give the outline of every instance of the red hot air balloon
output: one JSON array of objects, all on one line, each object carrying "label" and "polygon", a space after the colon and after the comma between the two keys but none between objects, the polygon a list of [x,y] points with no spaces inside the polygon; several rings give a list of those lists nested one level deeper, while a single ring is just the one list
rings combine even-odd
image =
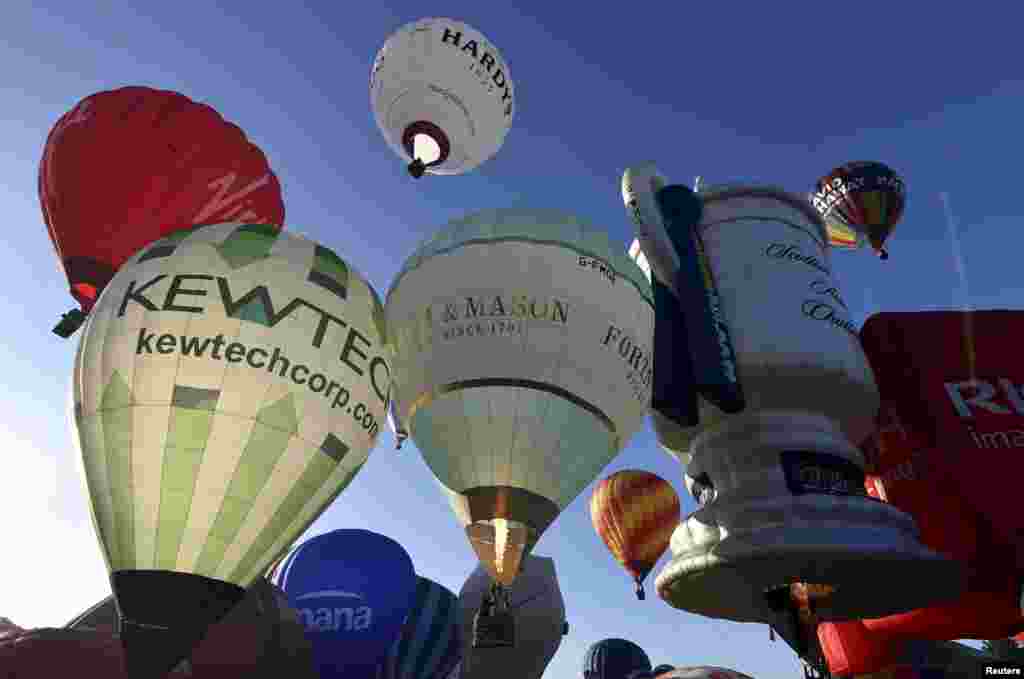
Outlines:
[{"label": "red hot air balloon", "polygon": [[867,320],[861,332],[862,343],[875,375],[882,399],[879,430],[864,449],[874,471],[866,483],[875,487],[879,497],[914,516],[925,544],[968,564],[967,591],[958,598],[893,616],[863,621],[867,629],[893,637],[941,640],[964,638],[1004,638],[1024,629],[1020,608],[1020,575],[1024,568],[1024,523],[1016,506],[1018,480],[1024,470],[1024,459],[1017,448],[1024,439],[1024,400],[1020,390],[1024,369],[1012,344],[1024,329],[1024,313],[1007,311],[957,312],[879,313]]},{"label": "red hot air balloon", "polygon": [[241,128],[223,119],[214,109],[176,92],[139,87],[127,87],[90,95],[61,117],[48,135],[39,169],[38,188],[43,217],[75,300],[82,307],[68,312],[53,332],[67,338],[79,327],[118,268],[140,248],[175,231],[201,225],[229,222],[264,223],[280,227],[285,219],[281,187],[263,152],[249,141]]},{"label": "red hot air balloon", "polygon": [[644,599],[643,580],[668,547],[671,536],[680,520],[680,501],[671,484],[652,473],[640,470],[622,470],[603,480],[595,487],[590,504],[592,522],[596,531],[616,559],[635,580],[638,599]]}]

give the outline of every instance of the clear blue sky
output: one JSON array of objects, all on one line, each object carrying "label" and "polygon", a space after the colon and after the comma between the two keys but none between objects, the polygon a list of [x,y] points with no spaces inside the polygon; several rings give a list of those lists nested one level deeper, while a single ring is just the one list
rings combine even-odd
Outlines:
[{"label": "clear blue sky", "polygon": [[[819,175],[847,159],[880,159],[904,174],[909,190],[907,214],[891,243],[892,260],[882,264],[867,253],[836,253],[834,265],[858,323],[871,311],[948,308],[961,300],[940,194],[946,192],[960,229],[971,300],[976,307],[1024,308],[1019,165],[1024,95],[1017,10],[1007,3],[930,4],[889,2],[640,3],[350,2],[191,2],[130,3],[6,0],[0,18],[0,198],[7,245],[0,250],[5,327],[0,339],[5,378],[0,425],[0,509],[7,549],[0,560],[0,613],[25,626],[59,625],[110,591],[88,516],[66,413],[74,345],[49,333],[70,302],[37,206],[36,171],[46,133],[60,115],[88,93],[132,83],[175,89],[211,104],[242,127],[266,151],[284,186],[289,226],[346,254],[383,293],[414,244],[452,218],[480,208],[518,206],[557,207],[590,219],[626,245],[632,237],[617,187],[625,165],[652,158],[670,178],[690,184],[695,173],[716,181],[764,181],[804,193]],[[412,181],[377,131],[369,108],[367,83],[374,53],[391,30],[421,16],[452,16],[481,29],[504,52],[517,87],[517,119],[500,154],[472,175]],[[642,603],[589,525],[589,486],[547,533],[536,551],[555,557],[572,628],[545,677],[577,677],[585,646],[605,636],[623,636],[640,642],[655,663],[721,665],[765,679],[799,676],[797,659],[782,642],[769,643],[767,627],[709,620],[675,611],[654,596]],[[407,547],[419,572],[457,591],[474,564],[471,551],[415,447],[396,453],[388,432],[355,482],[310,530],[313,534],[340,527],[364,527],[390,535]],[[651,469],[683,490],[680,466],[656,447],[649,427],[603,473],[636,466]]]}]

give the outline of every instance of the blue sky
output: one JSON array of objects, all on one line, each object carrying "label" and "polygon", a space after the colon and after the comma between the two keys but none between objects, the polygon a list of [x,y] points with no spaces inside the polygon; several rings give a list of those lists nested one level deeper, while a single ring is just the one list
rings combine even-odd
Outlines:
[{"label": "blue sky", "polygon": [[[450,219],[480,208],[519,206],[560,208],[590,219],[627,246],[631,235],[617,186],[625,166],[650,158],[673,180],[761,181],[804,193],[819,175],[847,159],[881,159],[907,179],[907,214],[891,242],[889,263],[865,253],[836,253],[835,269],[857,321],[878,310],[946,308],[963,303],[940,193],[947,193],[959,230],[971,302],[977,308],[1024,308],[1024,283],[1018,275],[1022,246],[1018,151],[1024,104],[1017,26],[1004,4],[974,2],[955,13],[911,3],[663,3],[552,3],[410,2],[337,3],[171,2],[133,10],[118,2],[9,2],[5,3],[0,32],[0,205],[4,205],[7,247],[0,248],[1,296],[10,324],[0,338],[6,377],[0,432],[6,463],[0,478],[0,506],[8,549],[0,563],[0,614],[28,626],[59,625],[110,591],[86,507],[66,413],[74,345],[49,332],[70,302],[37,206],[36,171],[46,133],[60,115],[89,93],[132,83],[174,89],[213,105],[264,149],[283,183],[289,226],[336,249],[359,266],[382,293],[416,243]],[[367,85],[372,59],[384,38],[400,25],[423,16],[452,16],[479,28],[504,52],[517,87],[517,118],[501,152],[472,175],[412,181],[384,143],[369,110]],[[585,647],[604,636],[623,636],[640,642],[655,663],[721,665],[766,679],[798,676],[797,659],[782,642],[769,643],[767,627],[715,621],[675,611],[655,597],[637,603],[629,583],[590,527],[588,487],[546,534],[536,552],[555,557],[572,628],[545,677],[577,677]],[[475,559],[415,447],[396,452],[388,432],[355,482],[310,530],[361,526],[393,536],[408,549],[419,572],[457,591]],[[649,426],[602,474],[633,466],[651,469],[683,490],[679,465],[656,447]]]}]

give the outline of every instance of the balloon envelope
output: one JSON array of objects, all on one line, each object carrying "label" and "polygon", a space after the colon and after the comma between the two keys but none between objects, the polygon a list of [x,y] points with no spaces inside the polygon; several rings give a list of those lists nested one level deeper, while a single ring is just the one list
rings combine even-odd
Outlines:
[{"label": "balloon envelope", "polygon": [[411,165],[410,170],[416,177],[425,172],[443,175],[459,174],[471,170],[492,156],[499,150],[512,123],[515,107],[514,89],[508,66],[501,54],[480,32],[464,23],[446,18],[425,18],[402,26],[388,38],[376,56],[371,73],[370,92],[372,108],[379,128],[396,154],[411,161],[419,158],[423,164],[416,173]]},{"label": "balloon envelope", "polygon": [[667,673],[658,675],[657,679],[752,679],[752,677],[737,671],[713,666],[693,666],[689,667],[682,667],[676,668]]},{"label": "balloon envelope", "polygon": [[386,412],[388,380],[382,309],[373,289],[335,253],[306,239],[265,226],[227,224],[179,232],[140,251],[121,268],[97,304],[82,335],[76,363],[73,389],[76,426],[94,522],[122,616],[129,624],[123,635],[130,664],[140,656],[131,653],[132,639],[161,627],[195,632],[180,648],[163,639],[141,656],[149,661],[189,650],[204,628],[239,601],[246,587],[317,518],[358,472],[375,442]]},{"label": "balloon envelope", "polygon": [[617,638],[609,638],[594,643],[586,651],[583,662],[583,675],[585,679],[619,679],[637,671],[649,671],[653,668],[651,662],[645,651],[637,644],[628,640]]},{"label": "balloon envelope", "polygon": [[565,620],[565,606],[555,570],[554,561],[550,558],[530,555],[523,561],[521,574],[511,589],[511,609],[515,622],[516,635],[514,647],[472,648],[474,617],[491,585],[490,575],[481,565],[469,575],[460,592],[459,600],[463,645],[463,656],[461,662],[461,679],[540,679],[559,647],[568,625]]},{"label": "balloon envelope", "polygon": [[395,400],[407,408],[397,416],[443,487],[480,561],[497,582],[513,582],[520,561],[564,508],[583,490],[641,426],[650,400],[653,312],[650,285],[638,267],[610,243],[607,235],[558,210],[487,210],[456,221],[425,243],[408,259],[390,288],[386,308],[395,350]]},{"label": "balloon envelope", "polygon": [[962,638],[1004,638],[1024,628],[1020,607],[1020,575],[1024,570],[1024,523],[1016,503],[1018,479],[1024,471],[1024,459],[1018,453],[1016,438],[1024,428],[1024,400],[1020,395],[1024,377],[1015,342],[1024,328],[1024,312],[1004,310],[969,311],[931,311],[875,314],[861,327],[861,340],[876,377],[883,402],[880,430],[875,438],[875,482],[883,499],[915,516],[924,540],[968,564],[970,577],[966,594],[930,606],[863,622],[870,630],[907,638],[950,640]]},{"label": "balloon envelope", "polygon": [[881,634],[874,633],[867,629],[860,620],[833,623],[829,622],[818,624],[817,629],[818,639],[830,672],[838,676],[859,675],[878,671],[899,661],[904,646],[898,641]]},{"label": "balloon envelope", "polygon": [[[247,592],[245,598],[222,620],[211,627],[206,636],[193,653],[168,676],[198,679],[229,679],[258,676],[285,676],[291,679],[315,679],[310,645],[294,610],[289,607],[283,593],[271,584],[259,579]],[[16,654],[13,659],[7,658],[0,642],[0,667],[13,672],[13,677],[30,677],[93,676],[114,679],[128,676],[124,666],[123,651],[117,633],[117,609],[111,595],[77,617],[63,629],[28,630],[26,637],[12,647]]]},{"label": "balloon envelope", "polygon": [[906,194],[904,182],[896,172],[882,163],[874,161],[853,161],[836,168],[818,180],[815,191],[809,198],[829,226],[830,241],[842,247],[857,248],[862,237],[876,250],[881,252],[885,241],[901,218],[905,207]]},{"label": "balloon envelope", "polygon": [[680,500],[671,484],[654,474],[640,470],[621,470],[601,481],[596,487],[591,499],[590,511],[594,528],[618,562],[630,573],[639,585],[667,549],[672,534],[680,520]]},{"label": "balloon envelope", "polygon": [[457,597],[445,587],[426,578],[418,577],[415,600],[398,638],[391,648],[381,668],[379,679],[447,679],[462,656],[462,640]]},{"label": "balloon envelope", "polygon": [[411,559],[401,545],[386,536],[360,529],[341,529],[317,536],[303,543],[284,559],[272,576],[301,616],[312,644],[316,666],[322,679],[349,677],[375,677],[378,667],[396,638],[415,601],[417,580]]},{"label": "balloon envelope", "polygon": [[212,107],[195,102],[180,93],[143,87],[125,87],[88,96],[60,118],[48,135],[39,169],[38,188],[43,217],[74,296],[87,314],[115,273],[131,255],[154,240],[183,228],[231,221],[272,224],[279,229],[285,217],[280,184],[262,151],[248,140],[241,128],[223,119]]}]

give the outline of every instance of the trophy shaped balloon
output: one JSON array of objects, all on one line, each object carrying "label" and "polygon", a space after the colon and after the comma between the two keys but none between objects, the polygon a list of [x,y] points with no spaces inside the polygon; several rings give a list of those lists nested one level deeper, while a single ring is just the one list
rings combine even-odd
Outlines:
[{"label": "trophy shaped balloon", "polygon": [[650,274],[656,306],[652,415],[660,444],[686,464],[685,483],[699,507],[678,526],[670,543],[673,558],[656,579],[659,596],[675,607],[712,617],[742,621],[772,622],[790,603],[790,585],[799,582],[814,584],[816,613],[824,620],[875,617],[958,593],[962,576],[957,564],[919,544],[913,518],[865,494],[862,456],[855,444],[869,436],[879,405],[877,388],[830,267],[825,226],[809,202],[776,188],[752,186],[703,187],[696,193],[684,186],[669,186],[650,163],[627,169],[622,182],[623,198],[639,235],[630,252]]}]

